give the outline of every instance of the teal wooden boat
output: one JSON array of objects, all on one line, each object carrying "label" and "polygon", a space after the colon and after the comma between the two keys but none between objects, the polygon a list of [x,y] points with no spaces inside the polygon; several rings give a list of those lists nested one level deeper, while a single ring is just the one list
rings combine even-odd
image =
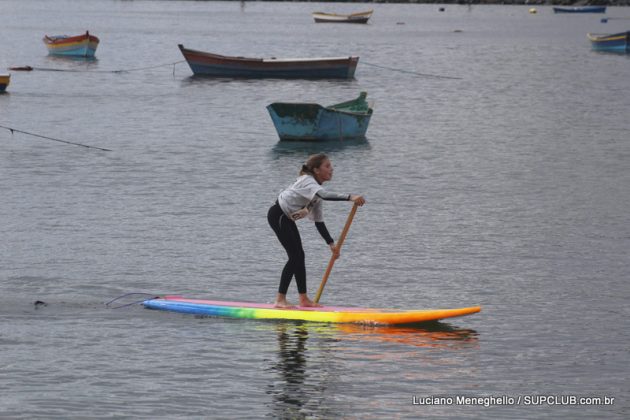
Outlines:
[{"label": "teal wooden boat", "polygon": [[591,42],[592,48],[593,50],[600,51],[622,53],[630,53],[630,31],[620,33],[612,34],[596,34],[588,33],[587,36]]},{"label": "teal wooden boat", "polygon": [[267,108],[277,132],[281,140],[318,141],[354,139],[364,139],[373,110],[366,101],[367,92],[361,92],[358,98],[326,107],[313,103],[286,103],[280,102],[269,104]]}]

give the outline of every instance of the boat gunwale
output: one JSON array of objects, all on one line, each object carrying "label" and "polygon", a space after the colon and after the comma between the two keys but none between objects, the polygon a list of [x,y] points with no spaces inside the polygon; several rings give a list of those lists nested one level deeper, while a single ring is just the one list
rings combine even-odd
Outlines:
[{"label": "boat gunwale", "polygon": [[85,42],[94,43],[98,44],[100,42],[99,38],[94,35],[90,34],[89,35],[89,31],[83,34],[70,36],[66,35],[44,35],[43,42],[48,46],[54,46],[66,44],[77,43],[81,43]]},{"label": "boat gunwale", "polygon": [[321,104],[313,103],[289,102],[274,102],[266,106],[269,108],[270,106],[273,110],[273,105],[289,105],[296,106],[294,105],[314,106],[318,108],[318,111],[323,110],[327,110],[332,112],[354,116],[369,116],[373,114],[373,109],[369,106],[367,111],[354,111],[334,108],[334,105],[328,106],[322,106]]},{"label": "boat gunwale", "polygon": [[592,41],[597,42],[616,41],[626,39],[628,39],[628,32],[622,32],[620,33],[611,34],[587,33],[587,37]]},{"label": "boat gunwale", "polygon": [[226,61],[248,62],[265,63],[311,63],[328,61],[326,62],[338,61],[349,62],[358,61],[359,57],[357,56],[322,57],[310,58],[277,58],[273,57],[265,58],[260,58],[237,56],[228,56],[214,53],[191,49],[184,47],[183,44],[178,44],[178,46],[187,59],[185,54],[188,53],[205,57],[218,59]]},{"label": "boat gunwale", "polygon": [[325,12],[313,12],[312,15],[315,16],[334,17],[349,18],[356,17],[358,18],[369,17],[373,14],[373,10],[371,10],[364,12],[360,12],[348,14],[327,13]]}]

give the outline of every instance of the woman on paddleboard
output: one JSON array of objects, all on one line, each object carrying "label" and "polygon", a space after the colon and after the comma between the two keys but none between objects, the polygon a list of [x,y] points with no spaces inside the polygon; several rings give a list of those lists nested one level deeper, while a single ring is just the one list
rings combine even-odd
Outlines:
[{"label": "woman on paddleboard", "polygon": [[275,304],[276,307],[287,307],[292,306],[286,301],[286,296],[291,279],[295,276],[299,294],[299,305],[308,307],[321,306],[309,299],[307,295],[306,280],[305,257],[299,232],[295,222],[305,217],[313,221],[319,233],[329,246],[335,258],[339,256],[334,240],[330,235],[323,220],[322,200],[333,201],[351,201],[360,206],[365,205],[365,200],[361,195],[333,193],[322,188],[323,183],[332,179],[333,169],[331,162],[324,153],[310,156],[301,169],[300,175],[294,183],[280,193],[276,202],[268,211],[268,221],[288,255],[288,260],[281,274],[281,279]]}]

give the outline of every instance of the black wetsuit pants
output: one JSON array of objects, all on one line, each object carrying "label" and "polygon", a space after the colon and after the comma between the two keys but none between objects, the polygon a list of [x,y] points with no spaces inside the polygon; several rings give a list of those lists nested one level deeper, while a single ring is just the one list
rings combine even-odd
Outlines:
[{"label": "black wetsuit pants", "polygon": [[296,223],[285,215],[277,202],[268,210],[268,220],[269,224],[277,236],[280,242],[287,252],[288,258],[281,275],[281,279],[278,292],[286,295],[293,276],[295,276],[299,294],[307,293],[306,282],[305,256],[300,235]]}]

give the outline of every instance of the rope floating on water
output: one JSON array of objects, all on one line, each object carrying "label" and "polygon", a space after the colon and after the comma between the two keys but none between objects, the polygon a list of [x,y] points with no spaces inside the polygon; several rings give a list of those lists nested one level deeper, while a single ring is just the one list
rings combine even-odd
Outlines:
[{"label": "rope floating on water", "polygon": [[40,67],[22,66],[10,67],[9,70],[18,71],[31,71],[35,70],[42,71],[69,72],[92,73],[123,73],[153,69],[168,66],[173,66],[173,73],[175,69],[175,65],[185,62],[185,60],[180,60],[180,61],[152,66],[145,67],[139,68],[123,69],[119,70],[90,70],[68,69],[48,68]]},{"label": "rope floating on water", "polygon": [[160,297],[153,294],[145,293],[131,292],[133,293],[128,293],[115,298],[105,304],[106,307],[113,309],[117,309],[133,305],[144,302],[144,301],[148,299],[144,299],[121,305],[113,307],[110,307],[111,304],[116,301],[123,298],[128,296],[137,295],[150,296],[152,300],[153,299],[156,299]]},{"label": "rope floating on water", "polygon": [[16,132],[32,136],[49,140],[67,144],[79,146],[87,148],[95,149],[103,151],[112,151],[112,150],[104,148],[97,147],[69,141],[50,137],[28,132],[10,127],[0,125],[0,127],[9,130],[13,135],[15,131]]},{"label": "rope floating on water", "polygon": [[603,23],[607,23],[609,19],[610,20],[630,20],[630,17],[603,17],[605,18],[601,18],[600,22]]},{"label": "rope floating on water", "polygon": [[[185,60],[181,60],[175,62],[146,67],[115,70],[89,70],[67,69],[36,67],[27,66],[11,67],[8,70],[19,71],[31,71],[35,70],[42,71],[71,72],[94,73],[123,73],[148,70],[168,66],[173,66],[173,74],[175,71],[175,65],[185,62]],[[362,64],[388,70],[424,77],[446,79],[460,80],[463,78],[457,77],[447,76],[423,73],[411,71],[384,66],[362,61]]]},{"label": "rope floating on water", "polygon": [[169,63],[153,66],[138,68],[134,68],[130,69],[113,71],[113,73],[118,73],[129,72],[146,70],[163,67],[169,66],[173,66],[173,73],[176,65],[185,62],[185,60],[181,60],[175,62]]},{"label": "rope floating on water", "polygon": [[400,69],[389,67],[379,65],[362,61],[362,64],[388,70],[397,71],[403,73],[410,74],[423,77],[435,78],[446,79],[460,80],[463,78],[457,77],[447,76],[430,74],[422,73],[411,71]]}]

